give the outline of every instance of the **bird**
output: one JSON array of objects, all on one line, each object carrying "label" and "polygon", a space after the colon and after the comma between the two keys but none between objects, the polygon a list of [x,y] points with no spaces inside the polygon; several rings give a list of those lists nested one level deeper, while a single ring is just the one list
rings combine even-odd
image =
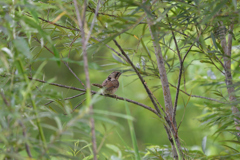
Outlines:
[{"label": "bird", "polygon": [[115,95],[114,94],[117,90],[119,87],[119,82],[118,80],[121,74],[121,72],[117,71],[115,71],[111,73],[106,79],[107,80],[104,80],[102,84],[97,84],[93,83],[92,85],[98,87],[98,88],[102,88],[104,89],[102,93],[103,95],[107,94],[111,95]]}]

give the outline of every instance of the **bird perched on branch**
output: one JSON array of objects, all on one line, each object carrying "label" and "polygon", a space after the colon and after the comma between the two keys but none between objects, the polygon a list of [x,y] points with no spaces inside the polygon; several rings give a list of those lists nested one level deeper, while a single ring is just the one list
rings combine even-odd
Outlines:
[{"label": "bird perched on branch", "polygon": [[111,94],[111,95],[115,93],[117,90],[119,86],[119,83],[118,78],[120,77],[121,73],[122,72],[115,71],[113,72],[108,76],[106,80],[104,80],[102,84],[93,84],[91,85],[95,86],[99,88],[103,88],[104,89],[103,94]]}]

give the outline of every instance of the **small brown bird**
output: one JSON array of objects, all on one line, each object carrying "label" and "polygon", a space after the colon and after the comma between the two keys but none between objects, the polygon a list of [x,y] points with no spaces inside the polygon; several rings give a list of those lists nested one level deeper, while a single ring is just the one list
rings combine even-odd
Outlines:
[{"label": "small brown bird", "polygon": [[120,77],[121,73],[122,72],[115,71],[113,72],[108,76],[106,80],[103,81],[102,85],[100,84],[92,84],[92,85],[97,87],[102,88],[104,89],[103,94],[114,94],[117,90],[119,86],[119,83],[118,78]]}]

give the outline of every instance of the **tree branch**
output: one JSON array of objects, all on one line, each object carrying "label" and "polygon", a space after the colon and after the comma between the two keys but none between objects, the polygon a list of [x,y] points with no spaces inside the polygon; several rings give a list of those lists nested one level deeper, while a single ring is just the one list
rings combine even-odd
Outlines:
[{"label": "tree branch", "polygon": [[[68,63],[65,62],[61,59],[60,59],[65,65],[69,70],[75,77],[82,85],[85,89],[86,88],[84,84],[73,71],[69,66]],[[44,49],[45,47],[50,53],[54,55],[54,52],[49,49],[46,45],[44,45]],[[41,42],[36,38],[34,38],[37,42],[41,44]],[[62,59],[63,57],[61,53]]]},{"label": "tree branch", "polygon": [[[224,104],[227,104],[227,102],[223,102],[212,98],[195,95],[192,95],[180,89],[178,90],[185,94],[191,97],[192,97],[198,98],[205,99],[217,102]],[[177,89],[177,87],[170,83],[169,84],[170,86]]]},{"label": "tree branch", "polygon": [[85,38],[85,33],[84,28],[87,4],[87,0],[84,0],[83,11],[83,15],[82,20],[78,9],[78,8],[76,0],[73,0],[77,17],[78,25],[81,31],[82,39],[82,50],[84,65],[84,70],[86,78],[86,94],[87,106],[89,106],[89,112],[91,116],[90,118],[92,139],[92,144],[94,160],[97,160],[97,148],[95,130],[95,125],[93,115],[93,106],[91,103],[91,86],[88,68],[87,47],[88,41],[88,40],[91,34],[97,14],[99,8],[99,4],[100,0],[98,0],[97,7],[94,17],[92,21],[90,30],[86,37]]},{"label": "tree branch", "polygon": [[[80,96],[85,94],[85,91],[84,93],[78,94],[74,96],[63,99],[64,100],[72,99]],[[49,101],[49,102],[44,104],[45,106],[51,104],[52,102],[56,102],[54,101]],[[59,99],[60,102],[62,99]]]},{"label": "tree branch", "polygon": [[154,99],[154,97],[153,97],[151,92],[146,85],[146,84],[145,80],[144,80],[135,66],[129,58],[128,56],[122,48],[114,38],[113,40],[115,44],[119,49],[124,57],[127,59],[127,63],[129,63],[132,67],[138,76],[146,91],[156,110],[159,114],[161,116],[162,116],[160,111]]},{"label": "tree branch", "polygon": [[[183,154],[181,146],[179,139],[177,135],[177,125],[175,119],[174,121],[173,108],[172,102],[167,75],[162,54],[161,48],[159,42],[159,29],[157,25],[158,24],[154,24],[154,20],[152,17],[148,16],[148,12],[146,10],[145,13],[149,29],[150,34],[153,41],[154,52],[157,60],[158,71],[159,71],[161,83],[162,83],[162,87],[164,98],[165,106],[167,115],[166,116],[166,120],[170,129],[170,131],[172,134],[169,133],[169,131],[166,126],[165,128],[168,134],[169,139],[171,143],[173,156],[174,159],[178,159],[179,155],[178,157],[177,148],[181,153],[183,157]],[[151,8],[151,5],[149,1],[143,0],[143,4],[149,11],[151,14],[150,6]],[[171,140],[173,139],[174,138],[170,135],[174,134],[173,135],[175,138],[176,146]],[[179,54],[180,57],[180,51],[178,54]]]},{"label": "tree branch", "polygon": [[184,56],[183,60],[182,58],[181,60],[180,51],[179,53],[179,57],[180,65],[179,74],[177,88],[175,99],[174,103],[173,116],[174,121],[176,121],[175,115],[176,116],[177,105],[179,94],[180,87],[181,83],[181,80],[183,68],[184,62],[187,56],[195,42],[193,42],[191,46],[189,48]]},{"label": "tree branch", "polygon": [[[136,101],[134,101],[130,99],[125,98],[114,95],[110,95],[104,94],[106,95],[100,94],[98,94],[102,96],[111,98],[121,100],[126,101],[130,103],[135,104],[148,110],[152,112],[157,115],[158,115],[158,112],[153,109],[150,107],[144,104],[140,103]],[[86,92],[86,90],[85,89],[75,88],[77,87],[68,86],[60,84],[54,83],[49,83],[46,81],[41,80],[37,79],[34,79],[30,77],[27,77],[31,80],[33,80],[39,82],[44,83],[55,86],[63,88],[68,89],[84,92]],[[97,94],[97,92],[95,91],[91,91],[92,94]]]},{"label": "tree branch", "polygon": [[[225,32],[221,33],[221,45],[223,49],[224,53],[224,57],[225,75],[225,81],[227,88],[229,99],[231,101],[236,101],[237,99],[235,93],[235,89],[233,85],[232,79],[231,68],[231,56],[232,40],[233,28],[234,26],[233,21],[232,23],[229,27],[229,31],[230,33],[228,36],[228,45],[226,42],[225,36],[226,36]],[[238,118],[234,118],[234,121],[236,125],[236,129],[239,131],[237,134],[239,138],[240,136],[240,130],[239,123],[240,125],[239,114],[239,109],[235,106],[233,106],[231,107],[233,115],[237,115]],[[220,22],[220,29],[224,28],[224,26],[222,22]]]}]

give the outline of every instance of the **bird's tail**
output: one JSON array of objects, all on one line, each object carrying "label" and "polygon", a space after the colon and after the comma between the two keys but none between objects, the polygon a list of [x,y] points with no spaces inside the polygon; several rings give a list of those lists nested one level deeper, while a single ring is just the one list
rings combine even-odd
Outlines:
[{"label": "bird's tail", "polygon": [[100,84],[94,84],[94,83],[91,85],[95,86],[99,88],[103,88],[104,87]]}]

